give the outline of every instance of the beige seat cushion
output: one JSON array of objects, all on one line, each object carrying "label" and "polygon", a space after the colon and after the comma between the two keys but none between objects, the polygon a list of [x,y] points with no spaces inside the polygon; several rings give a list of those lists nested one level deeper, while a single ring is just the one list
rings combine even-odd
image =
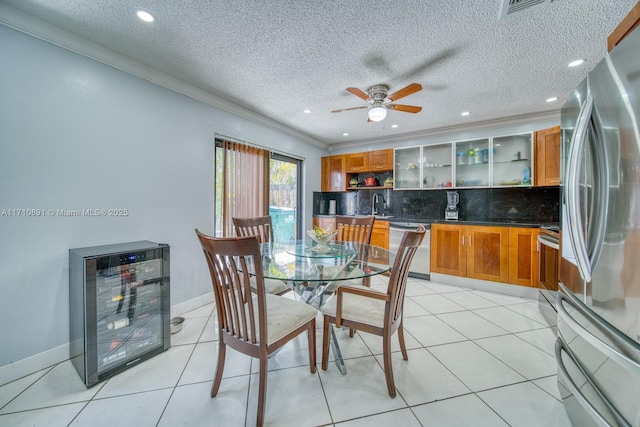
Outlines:
[{"label": "beige seat cushion", "polygon": [[[267,322],[267,329],[268,337],[267,344],[269,345],[280,339],[293,330],[315,318],[317,314],[317,310],[307,304],[288,298],[270,294],[266,294]],[[254,296],[254,301],[257,297],[258,296]],[[255,314],[257,316],[257,310]]]},{"label": "beige seat cushion", "polygon": [[[385,301],[353,294],[345,293],[342,296],[342,318],[379,327],[383,327],[385,305]],[[337,296],[332,296],[322,308],[321,313],[336,317]],[[369,291],[372,291],[371,288],[365,288]],[[385,294],[380,292],[381,296]]]},{"label": "beige seat cushion", "polygon": [[[266,278],[264,280],[266,294],[278,294],[286,290],[290,289],[282,280]],[[251,288],[255,291],[256,290],[255,277],[250,277],[250,284]]]}]

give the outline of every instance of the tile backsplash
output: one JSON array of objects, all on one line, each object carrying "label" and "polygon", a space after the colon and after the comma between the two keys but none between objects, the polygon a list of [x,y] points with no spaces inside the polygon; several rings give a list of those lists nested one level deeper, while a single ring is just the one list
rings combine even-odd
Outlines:
[{"label": "tile backsplash", "polygon": [[[469,221],[522,222],[547,223],[557,223],[559,219],[559,187],[512,187],[514,188],[454,189],[449,191],[457,191],[459,195],[459,219]],[[380,194],[386,202],[385,214],[409,220],[442,220],[447,203],[447,190],[362,190],[346,192],[314,192],[313,203],[313,215],[328,214],[330,200],[336,200],[336,213],[344,215],[367,215],[372,213],[371,202],[374,194]]]}]

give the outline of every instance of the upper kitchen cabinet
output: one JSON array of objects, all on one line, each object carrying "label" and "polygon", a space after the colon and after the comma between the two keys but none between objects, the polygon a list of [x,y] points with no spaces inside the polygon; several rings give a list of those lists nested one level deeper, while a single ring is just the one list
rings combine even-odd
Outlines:
[{"label": "upper kitchen cabinet", "polygon": [[368,153],[369,157],[368,164],[370,172],[388,171],[392,171],[394,168],[394,149],[385,149],[383,150],[375,150]]},{"label": "upper kitchen cabinet", "polygon": [[534,184],[537,186],[555,186],[560,185],[560,161],[561,139],[561,134],[560,125],[550,128],[535,132],[535,171]]},{"label": "upper kitchen cabinet", "polygon": [[472,187],[485,187],[489,186],[490,159],[489,150],[490,140],[487,138],[455,142],[456,162],[456,175],[455,186],[459,188]]},{"label": "upper kitchen cabinet", "polygon": [[640,1],[631,10],[627,15],[608,37],[607,40],[607,51],[610,52],[614,48],[630,33],[637,27],[640,25]]},{"label": "upper kitchen cabinet", "polygon": [[412,147],[410,148],[396,149],[394,152],[394,188],[399,189],[421,189],[421,147]]},{"label": "upper kitchen cabinet", "polygon": [[375,172],[392,171],[393,169],[393,149],[386,149],[384,150],[376,150],[368,152],[349,153],[345,155],[346,172],[349,173]]},{"label": "upper kitchen cabinet", "polygon": [[520,185],[529,186],[532,184],[533,148],[532,132],[527,133],[498,137],[493,137],[493,149],[492,153],[493,175],[492,186],[509,186]]},{"label": "upper kitchen cabinet", "polygon": [[345,155],[346,173],[354,173],[369,172],[369,152],[360,152],[358,153],[350,153]]},{"label": "upper kitchen cabinet", "polygon": [[321,191],[325,192],[338,191],[346,191],[345,155],[336,155],[332,156],[321,157]]},{"label": "upper kitchen cabinet", "polygon": [[453,159],[453,147],[451,143],[446,143],[422,147],[422,180],[424,189],[451,187],[453,180],[453,169],[452,165]]}]

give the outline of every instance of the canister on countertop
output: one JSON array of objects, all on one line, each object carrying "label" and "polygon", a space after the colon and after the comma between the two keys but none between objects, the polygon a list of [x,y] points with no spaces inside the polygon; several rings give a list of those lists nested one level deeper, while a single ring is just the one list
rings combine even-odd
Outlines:
[{"label": "canister on countertop", "polygon": [[329,200],[329,214],[331,215],[335,215],[336,213],[336,200]]}]

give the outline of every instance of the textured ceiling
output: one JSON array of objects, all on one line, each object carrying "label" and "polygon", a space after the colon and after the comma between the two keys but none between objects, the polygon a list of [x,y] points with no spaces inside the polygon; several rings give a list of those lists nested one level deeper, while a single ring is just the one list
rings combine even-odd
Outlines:
[{"label": "textured ceiling", "polygon": [[[378,141],[404,134],[421,134],[448,127],[556,111],[576,86],[606,53],[606,38],[637,0],[555,0],[548,5],[519,12],[500,20],[501,0],[340,0],[291,1],[207,0],[0,0],[8,5],[142,63],[305,134],[313,140],[330,145],[360,141]],[[392,92],[414,82],[420,83],[424,90],[404,98],[398,103],[423,106],[422,112],[413,114],[391,111],[383,122],[367,123],[365,109],[335,113],[330,110],[367,105],[364,101],[344,90],[352,85],[365,91],[371,85],[388,84]],[[141,22],[134,15],[138,7],[153,13],[157,19],[152,25]],[[587,60],[581,67],[567,68],[567,63],[580,57]],[[560,99],[553,104],[544,101],[553,95]],[[471,111],[471,115],[462,118],[461,111]]]}]

